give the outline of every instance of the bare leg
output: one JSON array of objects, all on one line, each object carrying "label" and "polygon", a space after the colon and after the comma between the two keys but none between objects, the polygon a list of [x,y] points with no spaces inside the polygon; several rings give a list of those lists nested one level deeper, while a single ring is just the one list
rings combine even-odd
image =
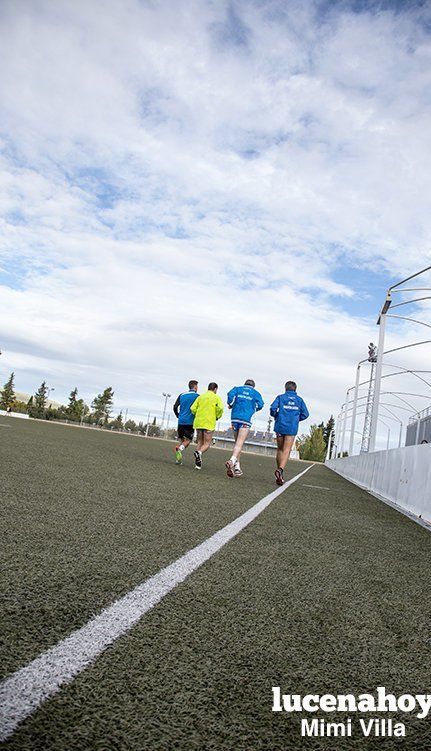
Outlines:
[{"label": "bare leg", "polygon": [[245,428],[239,428],[239,430],[235,432],[235,444],[233,450],[232,456],[234,456],[239,462],[239,460],[244,443],[247,437],[249,432],[249,427]]},{"label": "bare leg", "polygon": [[284,443],[284,436],[282,435],[277,435],[276,437],[277,443],[276,462],[277,468],[280,468],[281,466],[282,459],[283,455]]},{"label": "bare leg", "polygon": [[187,438],[183,438],[182,440],[181,438],[181,445],[183,445],[184,449],[188,447],[190,445],[191,441],[191,440]]},{"label": "bare leg", "polygon": [[202,451],[202,447],[204,443],[204,431],[198,428],[197,433],[197,445],[196,450],[200,452]]},{"label": "bare leg", "polygon": [[283,446],[278,448],[277,453],[277,457],[278,467],[283,470],[288,462],[295,438],[295,436],[286,435],[280,437],[283,438]]},{"label": "bare leg", "polygon": [[201,448],[197,449],[202,453],[206,452],[210,447],[212,441],[213,431],[201,431],[202,433],[202,441]]}]

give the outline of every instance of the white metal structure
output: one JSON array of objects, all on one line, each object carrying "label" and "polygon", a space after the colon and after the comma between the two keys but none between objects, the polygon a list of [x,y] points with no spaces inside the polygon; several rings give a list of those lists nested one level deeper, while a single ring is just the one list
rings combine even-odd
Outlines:
[{"label": "white metal structure", "polygon": [[[379,328],[379,341],[377,349],[373,345],[369,345],[369,356],[357,364],[355,384],[349,388],[337,422],[332,451],[332,455],[341,455],[345,449],[346,433],[349,433],[348,454],[352,455],[354,450],[357,416],[364,413],[364,421],[361,444],[361,452],[373,452],[376,448],[377,428],[383,417],[396,420],[400,425],[398,441],[400,445],[404,428],[404,421],[397,415],[398,410],[417,411],[418,405],[413,405],[405,397],[425,398],[429,404],[431,400],[431,382],[422,376],[431,370],[421,370],[387,362],[385,356],[423,345],[431,345],[431,339],[414,342],[406,345],[385,350],[386,327],[388,318],[405,320],[431,328],[431,324],[417,318],[392,314],[393,309],[431,299],[431,295],[411,296],[411,292],[431,292],[431,287],[409,287],[403,286],[408,282],[431,270],[431,265],[390,286],[377,321]],[[421,394],[410,391],[382,390],[383,379],[406,375],[408,374],[419,380],[430,389],[428,394]],[[368,379],[360,382],[361,367],[367,362],[371,363],[371,372]],[[395,293],[402,293],[408,297],[394,304]],[[367,386],[367,396],[360,395],[359,391],[362,386]],[[382,400],[382,395],[394,397],[391,403]],[[358,412],[358,407],[365,407],[364,412]],[[383,369],[389,367],[391,372],[384,372]],[[361,402],[366,398],[366,406]],[[353,390],[353,398],[349,397]]]}]

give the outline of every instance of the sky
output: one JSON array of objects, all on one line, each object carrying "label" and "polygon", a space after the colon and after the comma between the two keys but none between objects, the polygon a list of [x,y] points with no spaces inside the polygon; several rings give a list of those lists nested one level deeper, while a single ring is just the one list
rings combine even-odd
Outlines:
[{"label": "sky", "polygon": [[[62,403],[75,385],[88,402],[109,384],[115,390],[115,407],[138,417],[162,408],[162,391],[176,396],[195,377],[204,389],[209,381],[217,380],[223,397],[231,386],[253,377],[268,406],[287,379],[294,379],[311,412],[309,424],[337,414],[347,388],[354,382],[356,363],[366,355],[368,342],[378,338],[376,319],[388,286],[431,263],[431,4],[427,2],[334,2],[270,0],[112,0],[89,3],[82,0],[3,0],[0,6],[0,350],[0,382],[15,370],[17,390],[33,393],[44,378]],[[428,338],[427,329],[394,318],[388,327],[388,348]],[[397,365],[426,369],[430,352],[425,345],[399,354]],[[407,308],[414,317],[429,315],[426,301]],[[418,409],[427,406],[428,386],[410,405]],[[407,380],[396,379],[399,390],[414,388]],[[256,425],[266,425],[266,407]]]}]

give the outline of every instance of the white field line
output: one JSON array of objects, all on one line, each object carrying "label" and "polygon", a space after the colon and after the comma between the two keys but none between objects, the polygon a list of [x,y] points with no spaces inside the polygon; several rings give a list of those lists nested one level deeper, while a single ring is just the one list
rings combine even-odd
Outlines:
[{"label": "white field line", "polygon": [[330,491],[331,489],[326,487],[313,485],[309,484],[302,483],[301,486],[306,487],[323,490]]},{"label": "white field line", "polygon": [[14,673],[0,684],[0,740],[4,740],[12,734],[18,725],[33,713],[39,705],[58,691],[62,685],[69,683],[95,660],[114,641],[125,634],[168,593],[202,565],[262,513],[278,495],[304,475],[313,465],[311,465],[261,500],[250,509],[200,544],[102,611],[84,626],[74,632],[27,665]]}]

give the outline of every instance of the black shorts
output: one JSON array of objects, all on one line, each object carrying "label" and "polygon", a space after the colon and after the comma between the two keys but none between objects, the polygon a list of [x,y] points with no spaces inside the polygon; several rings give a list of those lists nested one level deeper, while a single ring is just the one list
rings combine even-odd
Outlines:
[{"label": "black shorts", "polygon": [[181,440],[184,439],[193,440],[194,434],[194,430],[193,425],[179,424],[178,423],[178,428],[177,430],[178,436]]}]

